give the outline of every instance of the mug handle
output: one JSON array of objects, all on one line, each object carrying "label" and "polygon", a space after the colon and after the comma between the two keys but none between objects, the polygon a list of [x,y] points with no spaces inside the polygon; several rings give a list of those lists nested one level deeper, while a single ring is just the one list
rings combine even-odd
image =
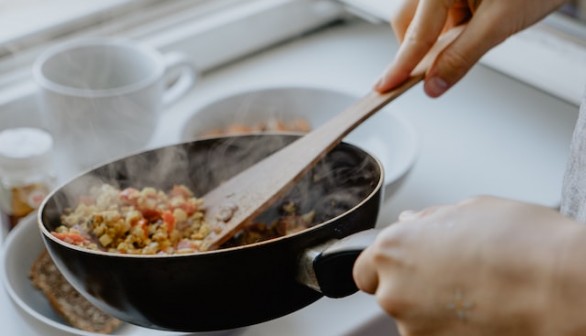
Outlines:
[{"label": "mug handle", "polygon": [[167,107],[175,102],[189,91],[195,84],[198,77],[198,73],[196,67],[187,55],[179,52],[171,52],[164,55],[165,69],[165,75],[172,84],[168,87],[165,90],[162,101],[163,107]]}]

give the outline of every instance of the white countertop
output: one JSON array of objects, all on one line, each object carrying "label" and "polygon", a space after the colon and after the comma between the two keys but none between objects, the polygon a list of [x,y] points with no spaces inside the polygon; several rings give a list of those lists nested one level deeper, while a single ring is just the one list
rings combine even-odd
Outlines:
[{"label": "white countertop", "polygon": [[[425,97],[419,85],[391,104],[391,110],[412,122],[420,136],[420,153],[416,164],[399,189],[388,197],[382,209],[379,225],[390,224],[403,209],[419,209],[431,205],[458,201],[472,195],[491,194],[554,206],[558,204],[561,181],[573,125],[577,116],[577,107],[478,65],[463,81],[443,98],[434,100]],[[182,126],[198,106],[232,91],[277,85],[308,85],[314,87],[327,87],[360,94],[368,91],[396,50],[390,29],[385,25],[377,26],[365,23],[336,26],[260,53],[205,75],[197,87],[182,101],[165,112],[151,144],[154,147],[178,142]],[[241,335],[305,335],[362,335],[370,319],[379,319],[375,326],[389,326],[389,319],[379,318],[382,314],[373,297],[359,293],[344,299],[323,299],[291,315],[245,329]],[[0,290],[0,321],[5,335],[35,335],[13,308],[5,291]],[[367,331],[369,335],[389,335],[388,330]]]}]

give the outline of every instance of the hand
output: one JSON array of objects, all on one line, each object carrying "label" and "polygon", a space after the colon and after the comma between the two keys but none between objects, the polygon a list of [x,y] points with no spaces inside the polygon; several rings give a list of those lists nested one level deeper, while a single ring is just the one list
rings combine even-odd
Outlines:
[{"label": "hand", "polygon": [[385,72],[374,88],[380,92],[389,91],[407,79],[415,67],[421,60],[442,33],[457,25],[468,22],[466,29],[458,38],[439,55],[427,74],[424,87],[427,94],[432,97],[438,97],[459,81],[484,54],[507,38],[540,20],[563,4],[565,0],[405,0],[400,9],[391,20],[391,24],[401,45],[393,63]]},{"label": "hand", "polygon": [[[576,280],[562,272],[566,259],[571,265],[572,258],[561,258],[575,243],[575,237],[584,237],[584,227],[548,208],[491,197],[480,197],[454,205],[431,208],[418,213],[403,213],[398,223],[391,225],[380,233],[375,243],[361,254],[354,267],[354,279],[361,290],[374,294],[384,310],[395,318],[402,336],[472,335],[569,335],[586,334],[582,328],[578,333],[562,333],[558,327],[572,325],[564,319],[573,316],[580,327],[584,327],[582,313],[586,295],[586,277],[581,274]],[[584,265],[583,254],[577,253],[575,266],[566,268],[574,276]],[[560,291],[560,283],[567,287]]]}]

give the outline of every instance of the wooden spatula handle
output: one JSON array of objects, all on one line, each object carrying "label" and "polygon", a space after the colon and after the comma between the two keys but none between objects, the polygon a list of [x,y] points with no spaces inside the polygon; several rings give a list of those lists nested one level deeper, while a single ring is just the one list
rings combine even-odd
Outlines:
[{"label": "wooden spatula handle", "polygon": [[301,177],[342,140],[345,136],[369,117],[393,100],[418,83],[424,78],[425,72],[432,63],[439,52],[459,34],[460,29],[451,31],[449,35],[445,36],[419,64],[409,79],[388,93],[382,94],[371,92],[351,106],[321,126],[282,149],[222,184],[204,196],[206,207],[206,220],[212,228],[211,232],[204,241],[202,249],[215,249],[230,238],[240,229],[241,225],[253,219],[269,207],[273,202],[298,181]]}]

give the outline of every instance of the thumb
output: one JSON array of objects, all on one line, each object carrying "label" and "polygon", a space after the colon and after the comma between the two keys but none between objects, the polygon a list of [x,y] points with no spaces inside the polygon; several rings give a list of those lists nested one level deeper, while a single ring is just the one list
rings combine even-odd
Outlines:
[{"label": "thumb", "polygon": [[502,42],[508,37],[503,30],[495,28],[495,22],[499,22],[494,17],[488,13],[474,16],[460,35],[447,47],[438,55],[433,64],[427,73],[424,88],[426,93],[431,97],[439,97],[468,73],[469,70],[477,63],[480,58],[492,48]]}]

